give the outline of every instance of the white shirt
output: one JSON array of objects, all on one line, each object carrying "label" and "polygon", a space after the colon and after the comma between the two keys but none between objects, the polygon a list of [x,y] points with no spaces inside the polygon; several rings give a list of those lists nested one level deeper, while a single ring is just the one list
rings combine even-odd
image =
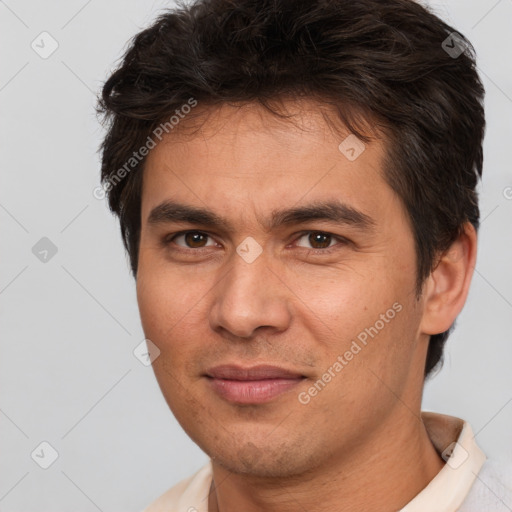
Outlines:
[{"label": "white shirt", "polygon": [[[424,411],[421,415],[430,439],[438,452],[446,462],[441,470],[420,493],[398,512],[512,512],[512,466],[508,465],[501,466],[486,460],[486,456],[477,445],[470,424],[458,418]],[[210,461],[195,474],[181,481],[146,508],[143,512],[208,512],[208,496],[212,480],[212,466]]]}]

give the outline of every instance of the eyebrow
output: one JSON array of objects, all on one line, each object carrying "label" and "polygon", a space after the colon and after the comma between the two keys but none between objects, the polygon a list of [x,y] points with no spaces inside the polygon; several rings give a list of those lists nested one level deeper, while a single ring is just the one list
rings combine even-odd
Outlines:
[{"label": "eyebrow", "polygon": [[[367,231],[375,226],[375,221],[368,215],[340,201],[323,201],[312,203],[302,206],[272,211],[269,221],[259,219],[260,223],[267,231],[271,231],[281,226],[286,226],[318,220],[328,221],[339,224],[348,225]],[[166,200],[151,210],[147,222],[151,225],[156,225],[164,223],[181,222],[213,228],[221,228],[233,230],[231,222],[208,209],[189,205],[170,200]]]}]

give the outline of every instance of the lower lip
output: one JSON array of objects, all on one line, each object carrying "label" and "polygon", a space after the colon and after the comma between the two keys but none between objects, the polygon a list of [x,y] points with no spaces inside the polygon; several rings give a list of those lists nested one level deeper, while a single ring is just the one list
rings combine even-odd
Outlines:
[{"label": "lower lip", "polygon": [[215,392],[225,399],[229,401],[241,404],[254,404],[267,402],[298,385],[304,378],[282,379],[270,379],[250,381],[243,381],[214,378],[208,377],[210,384]]}]

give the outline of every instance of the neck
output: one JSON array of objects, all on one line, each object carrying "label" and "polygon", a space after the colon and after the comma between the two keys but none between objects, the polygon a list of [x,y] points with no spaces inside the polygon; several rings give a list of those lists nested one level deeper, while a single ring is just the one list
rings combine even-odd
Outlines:
[{"label": "neck", "polygon": [[282,479],[267,479],[245,474],[233,473],[212,461],[213,479],[208,508],[209,512],[233,512],[241,510],[245,512],[294,512],[301,509],[310,512],[329,510],[340,512],[354,512],[363,509],[367,512],[389,512],[399,510],[427,486],[442,468],[444,463],[436,451],[419,416],[415,416],[408,408],[402,407],[398,416],[391,415],[390,420],[381,427],[370,442],[366,442],[348,454],[336,454],[313,473]]}]

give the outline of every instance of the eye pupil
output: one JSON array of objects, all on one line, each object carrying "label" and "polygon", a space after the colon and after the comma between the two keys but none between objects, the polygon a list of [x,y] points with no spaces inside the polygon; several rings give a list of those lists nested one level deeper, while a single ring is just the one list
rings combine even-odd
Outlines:
[{"label": "eye pupil", "polygon": [[[318,232],[314,232],[309,235],[309,243],[316,248],[325,248],[329,246],[331,240],[331,235],[326,234]],[[320,244],[320,247],[315,247],[315,244]]]}]

